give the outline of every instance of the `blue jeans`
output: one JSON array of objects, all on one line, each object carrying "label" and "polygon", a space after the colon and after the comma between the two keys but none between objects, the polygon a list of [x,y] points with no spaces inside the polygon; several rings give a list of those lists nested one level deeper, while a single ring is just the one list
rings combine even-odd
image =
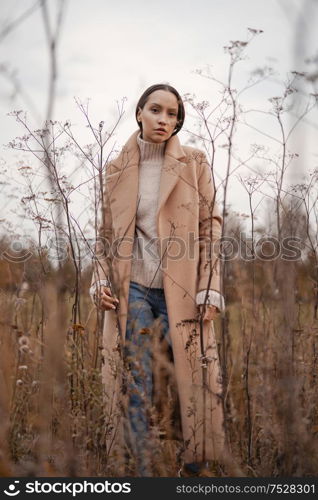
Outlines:
[{"label": "blue jeans", "polygon": [[128,311],[125,346],[125,356],[131,372],[131,381],[127,388],[129,397],[128,414],[132,449],[136,460],[138,474],[144,476],[149,475],[147,453],[149,449],[149,431],[150,427],[148,414],[152,404],[153,381],[152,370],[152,346],[153,324],[156,319],[161,342],[166,341],[171,347],[171,340],[169,334],[168,314],[163,289],[155,288],[148,288],[134,282],[130,282],[128,305]]}]

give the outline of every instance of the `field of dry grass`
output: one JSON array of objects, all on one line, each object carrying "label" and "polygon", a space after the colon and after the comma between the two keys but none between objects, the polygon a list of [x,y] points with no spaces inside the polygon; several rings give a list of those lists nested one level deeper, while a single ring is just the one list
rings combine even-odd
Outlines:
[{"label": "field of dry grass", "polygon": [[[89,271],[83,274],[80,303],[81,319],[76,325],[71,322],[74,295],[66,284],[58,293],[53,272],[36,287],[26,289],[4,286],[0,295],[1,338],[0,361],[0,411],[2,424],[0,431],[0,476],[18,475],[117,476],[119,471],[115,457],[107,456],[104,444],[105,426],[101,379],[101,341],[96,313],[87,293],[89,282]],[[318,320],[314,318],[314,303],[311,290],[306,285],[306,267],[293,265],[284,269],[284,280],[280,283],[272,264],[253,265],[237,262],[232,269],[232,278],[226,281],[229,297],[226,314],[214,323],[224,372],[224,405],[226,417],[226,428],[230,458],[227,473],[232,476],[296,476],[315,475],[318,469],[317,436],[318,424],[317,401]],[[177,457],[180,446],[177,433],[159,434],[159,426],[153,425],[153,474],[157,476],[176,476],[178,471]],[[168,392],[162,408],[171,408],[173,396]],[[275,280],[280,289],[273,291],[271,285]],[[161,418],[168,414],[163,409]]]}]

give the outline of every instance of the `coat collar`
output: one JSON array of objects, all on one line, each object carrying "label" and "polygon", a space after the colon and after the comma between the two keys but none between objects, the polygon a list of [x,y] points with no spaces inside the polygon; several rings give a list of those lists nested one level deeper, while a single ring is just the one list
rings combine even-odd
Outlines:
[{"label": "coat collar", "polygon": [[[137,140],[137,137],[140,132],[138,128],[130,137],[123,147],[118,157],[111,162],[112,166],[112,171],[116,177],[120,176],[120,182],[117,183],[121,190],[121,195],[129,197],[131,204],[131,210],[136,209],[137,205],[138,189],[138,168],[140,157],[140,152]],[[165,149],[164,160],[161,173],[159,195],[157,216],[158,215],[180,177],[180,169],[186,165],[181,160],[186,160],[186,155],[184,150],[181,145],[178,137],[175,135],[168,139]]]}]

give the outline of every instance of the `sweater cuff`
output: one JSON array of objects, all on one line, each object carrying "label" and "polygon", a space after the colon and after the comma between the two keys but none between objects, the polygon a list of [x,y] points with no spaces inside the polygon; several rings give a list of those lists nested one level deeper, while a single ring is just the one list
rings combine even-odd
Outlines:
[{"label": "sweater cuff", "polygon": [[[209,290],[207,297],[206,304],[212,305],[216,306],[219,310],[223,312],[225,309],[225,303],[224,298],[222,294],[215,290]],[[199,305],[204,304],[207,290],[201,290],[203,291],[198,292],[196,296],[196,304]]]},{"label": "sweater cuff", "polygon": [[94,296],[95,294],[97,289],[103,287],[101,286],[111,287],[111,284],[109,280],[108,279],[104,279],[95,282],[92,284],[89,290],[89,293],[92,301],[95,305]]}]

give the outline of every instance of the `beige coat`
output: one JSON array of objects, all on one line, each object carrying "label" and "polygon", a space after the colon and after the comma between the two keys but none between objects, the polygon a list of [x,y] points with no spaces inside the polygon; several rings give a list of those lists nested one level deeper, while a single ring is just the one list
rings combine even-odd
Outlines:
[{"label": "beige coat", "polygon": [[[211,244],[220,238],[222,220],[214,201],[215,194],[209,165],[203,152],[198,149],[180,144],[176,134],[167,141],[162,169],[157,217],[157,232],[162,244],[161,252],[164,288],[174,360],[174,365],[185,450],[183,457],[186,462],[198,461],[219,458],[224,446],[224,438],[219,361],[212,321],[200,322],[203,326],[203,354],[201,350],[200,323],[191,321],[197,318],[198,309],[195,300],[197,291],[208,289],[220,290],[220,273],[216,250]],[[103,337],[104,357],[103,378],[107,403],[106,411],[109,424],[106,439],[109,453],[119,457],[119,447],[123,445],[123,423],[122,410],[127,402],[122,390],[123,365],[121,361],[122,347],[124,343],[127,317],[127,303],[129,287],[132,248],[135,229],[135,216],[137,207],[139,151],[137,140],[138,129],[130,137],[118,157],[107,165],[107,173],[103,201],[103,220],[100,235],[113,243],[119,253],[110,252],[107,258],[102,256],[100,244],[96,247],[99,261],[95,268],[92,282],[110,275],[113,285],[113,290],[119,299],[118,311],[105,311]]]}]

